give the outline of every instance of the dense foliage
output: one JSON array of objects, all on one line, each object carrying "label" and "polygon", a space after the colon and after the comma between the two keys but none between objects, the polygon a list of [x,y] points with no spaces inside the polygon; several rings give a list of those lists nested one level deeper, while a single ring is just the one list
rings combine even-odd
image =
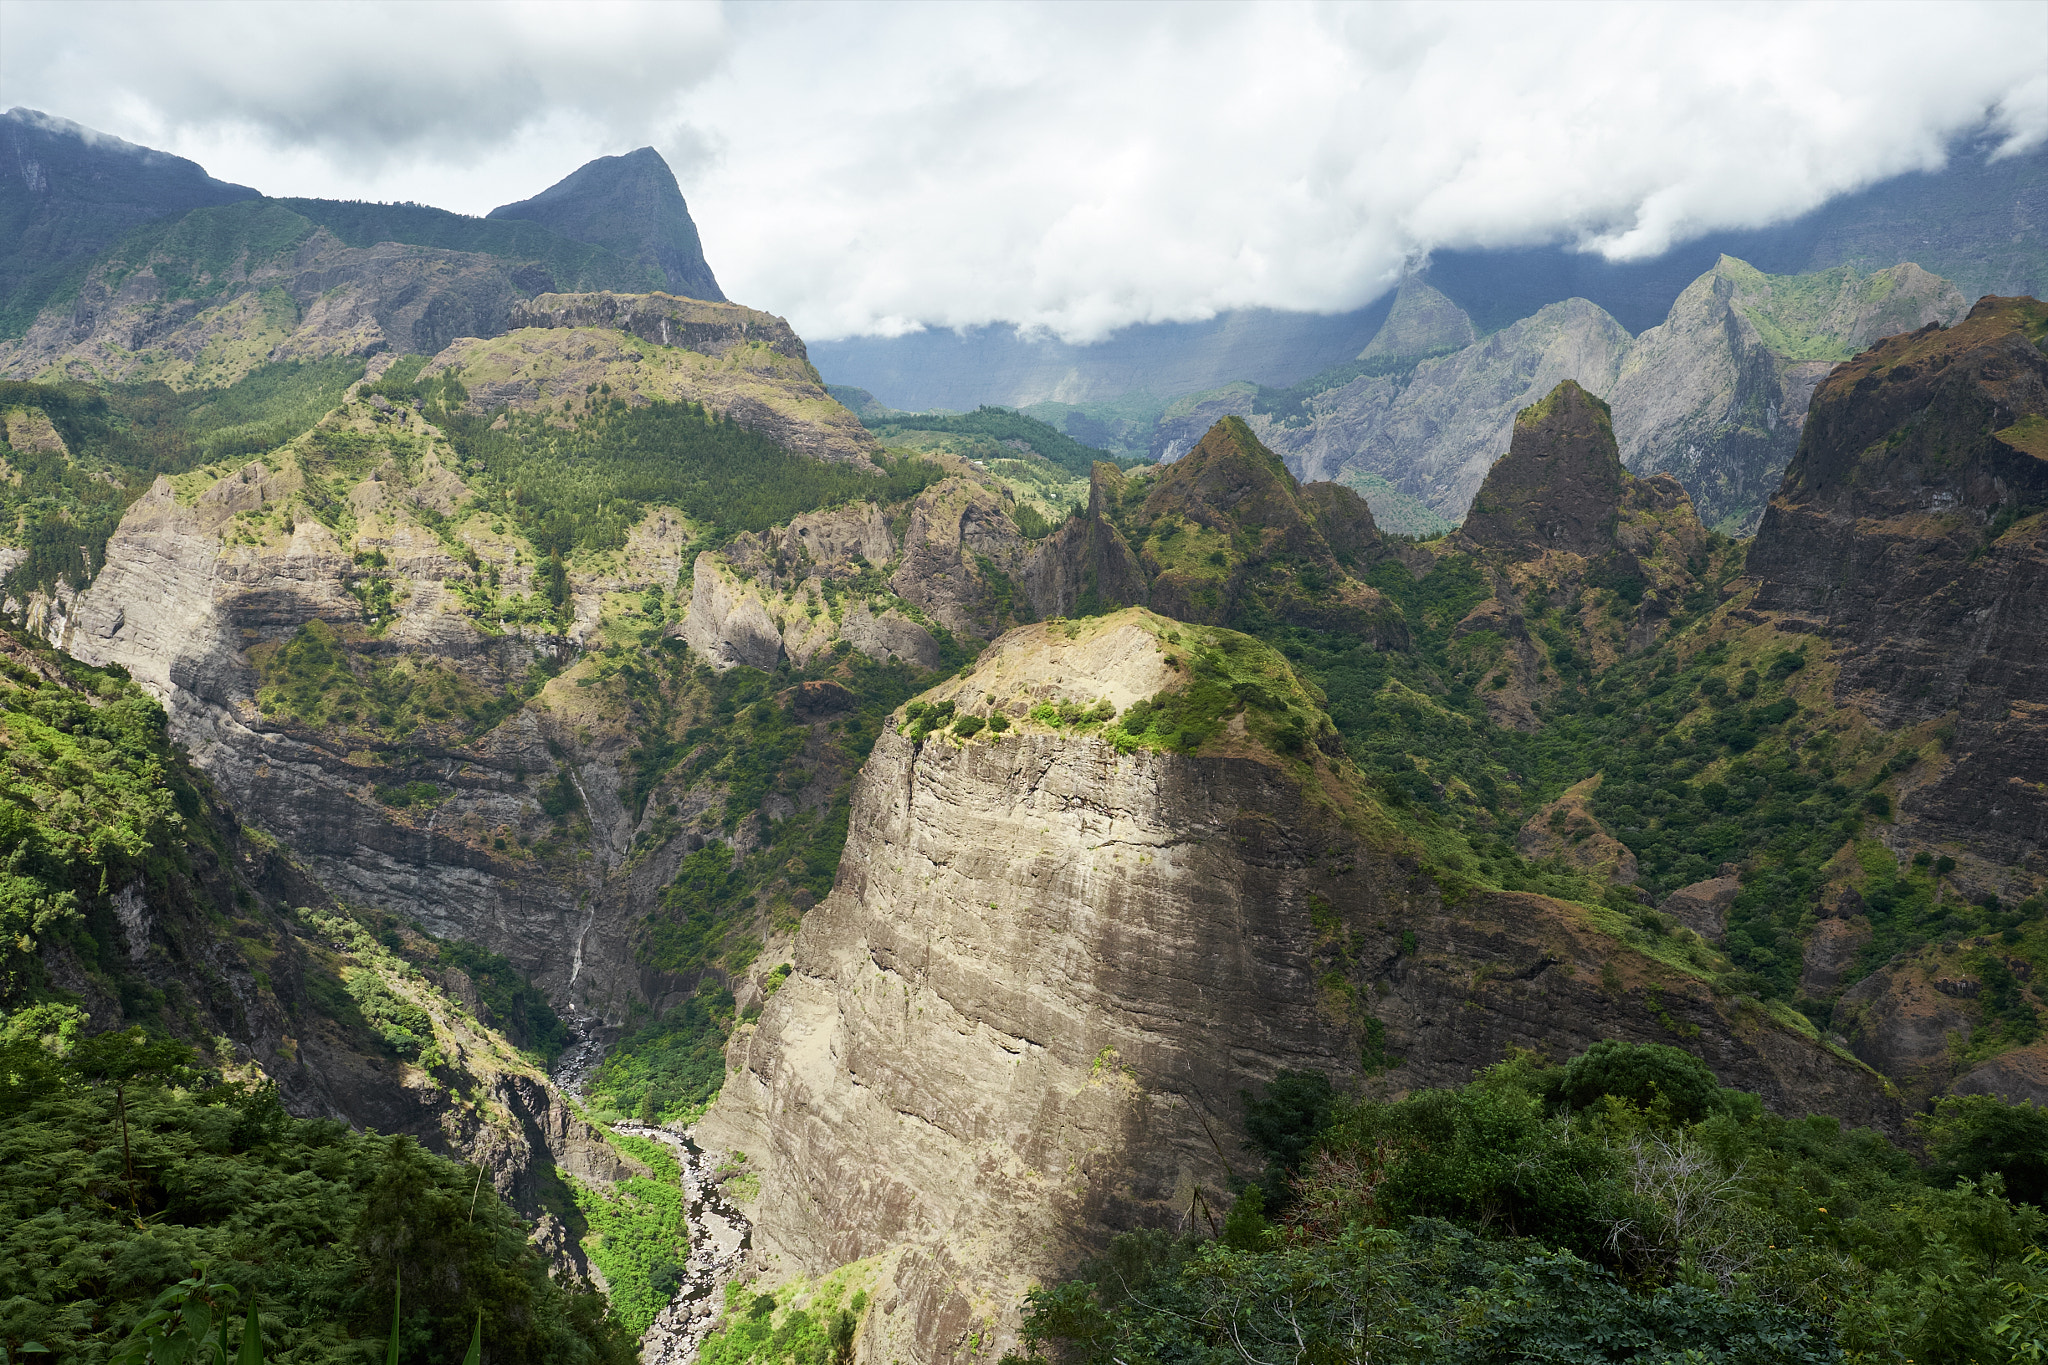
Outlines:
[{"label": "dense foliage", "polygon": [[790,453],[773,442],[691,402],[630,405],[599,390],[592,411],[570,428],[551,424],[545,412],[476,416],[430,409],[463,458],[465,472],[485,479],[493,511],[502,508],[543,555],[618,548],[648,506],[659,503],[675,507],[705,533],[719,539],[780,524],[805,511],[862,498],[891,502],[907,498],[943,477],[943,471],[923,460],[884,461],[883,478]]},{"label": "dense foliage", "polygon": [[[2048,1219],[2036,1204],[2012,1200],[2007,1179],[2040,1168],[2044,1115],[1985,1099],[1948,1110],[1930,1126],[1936,1162],[1932,1175],[1881,1136],[1818,1117],[1796,1122],[1767,1116],[1753,1097],[1719,1089],[1701,1063],[1676,1049],[1607,1044],[1561,1068],[1520,1055],[1456,1090],[1418,1092],[1401,1101],[1333,1100],[1319,1078],[1284,1076],[1249,1106],[1257,1152],[1290,1173],[1277,1210],[1265,1182],[1245,1185],[1226,1218],[1185,1234],[1129,1233],[1073,1280],[1032,1293],[1026,1340],[1077,1362],[1343,1361],[1814,1362],[1848,1359],[1946,1365],[2037,1358],[2048,1345]],[[1979,1179],[1951,1180],[1955,1161],[1972,1161]]]},{"label": "dense foliage", "polygon": [[35,1340],[63,1359],[99,1363],[132,1332],[158,1295],[203,1265],[205,1275],[257,1306],[267,1360],[275,1362],[354,1362],[380,1357],[391,1330],[394,1288],[403,1280],[401,1359],[458,1360],[468,1344],[480,1308],[492,1361],[624,1363],[635,1359],[634,1342],[595,1291],[554,1283],[523,1227],[477,1171],[428,1154],[409,1138],[356,1133],[335,1122],[290,1119],[269,1088],[220,1083],[194,1071],[189,1051],[139,1033],[78,1037],[74,1012],[43,1005],[6,1017],[0,1038],[0,1334],[10,1351]]},{"label": "dense foliage", "polygon": [[164,879],[183,866],[187,821],[200,811],[199,794],[170,749],[162,707],[118,673],[87,669],[52,653],[17,648],[0,660],[0,860],[0,1004],[35,998],[42,992],[44,947],[60,942],[85,963],[98,961],[102,945],[85,915],[111,888]]},{"label": "dense foliage", "polygon": [[[1480,688],[1497,671],[1502,643],[1492,632],[1456,629],[1490,590],[1476,560],[1448,554],[1420,579],[1391,559],[1372,568],[1368,581],[1402,606],[1415,643],[1410,652],[1379,651],[1348,636],[1247,619],[1242,625],[1279,646],[1303,675],[1320,687],[1348,750],[1403,819],[1457,831],[1469,851],[1462,871],[1485,884],[1600,900],[1598,886],[1572,884],[1520,857],[1510,834],[1534,809],[1589,775],[1604,775],[1591,803],[1594,814],[1637,858],[1642,891],[1655,898],[1737,862],[1747,869],[1729,921],[1727,987],[1763,996],[1796,999],[1801,957],[1797,935],[1827,882],[1826,866],[1847,846],[1864,850],[1865,902],[1876,933],[1864,952],[1865,967],[1937,940],[2002,931],[2027,954],[2043,950],[2039,904],[2003,905],[1936,896],[1940,869],[1927,857],[1904,869],[1869,834],[1891,811],[1880,784],[1922,760],[1911,733],[1891,738],[1888,756],[1851,756],[1790,696],[1810,657],[1806,650],[1779,646],[1756,658],[1686,636],[1684,627],[1708,612],[1740,561],[1730,556],[1685,603],[1658,643],[1597,670],[1585,647],[1583,620],[1538,594],[1526,606],[1558,685],[1533,732],[1500,725],[1489,717]],[[2031,1041],[2038,1028],[2033,1010],[2014,992],[2002,1026],[2009,1041]],[[1626,604],[1626,584],[1590,594],[1598,601]],[[1645,931],[1664,931],[1652,915]]]},{"label": "dense foliage", "polygon": [[7,578],[18,595],[65,580],[82,587],[103,565],[106,542],[130,504],[161,474],[177,474],[211,461],[230,459],[271,449],[309,427],[338,402],[343,390],[362,375],[362,361],[346,358],[264,365],[228,388],[181,393],[159,383],[100,390],[83,385],[0,381],[0,411],[41,412],[63,444],[63,452],[26,441],[20,448],[0,440],[0,457],[20,480],[0,480],[0,539],[23,546],[30,554]]},{"label": "dense foliage", "polygon": [[967,414],[900,414],[885,418],[870,418],[864,423],[885,440],[905,432],[924,431],[985,437],[998,443],[1019,443],[1038,456],[1078,477],[1088,477],[1096,461],[1127,465],[1137,462],[1134,458],[1119,459],[1107,451],[1081,444],[1052,426],[1010,409],[985,405]]}]

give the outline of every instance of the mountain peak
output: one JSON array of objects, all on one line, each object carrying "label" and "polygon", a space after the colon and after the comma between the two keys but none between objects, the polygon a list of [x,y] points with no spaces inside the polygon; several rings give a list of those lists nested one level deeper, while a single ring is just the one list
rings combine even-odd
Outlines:
[{"label": "mountain peak", "polygon": [[1469,316],[1452,300],[1414,275],[1403,278],[1387,318],[1357,359],[1363,360],[1400,359],[1430,356],[1470,346],[1478,337]]},{"label": "mountain peak", "polygon": [[97,254],[127,231],[144,223],[195,208],[259,198],[258,190],[213,179],[197,162],[143,147],[37,110],[16,106],[0,116],[0,287],[0,336],[22,334],[46,298],[61,286],[61,272],[73,261]]},{"label": "mountain peak", "polygon": [[531,220],[571,239],[607,248],[626,259],[659,271],[674,295],[718,302],[727,301],[704,257],[700,238],[672,170],[653,147],[644,147],[622,155],[596,158],[534,197],[492,209],[487,218]]},{"label": "mountain peak", "polygon": [[1608,404],[1567,379],[1544,398],[1516,415],[1510,451],[1490,468],[1463,527],[1465,537],[1483,547],[1508,550],[1563,550],[1592,556],[1611,548],[1610,524],[1630,479],[1620,460]]}]

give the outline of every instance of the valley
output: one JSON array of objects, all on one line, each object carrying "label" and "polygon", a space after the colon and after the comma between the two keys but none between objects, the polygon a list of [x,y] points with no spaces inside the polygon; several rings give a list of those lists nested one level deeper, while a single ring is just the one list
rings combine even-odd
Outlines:
[{"label": "valley", "polygon": [[[1659,1349],[1769,1339],[1785,1361],[1987,1349],[2038,1327],[2048,955],[2048,677],[2039,662],[2048,559],[2048,307],[1958,286],[1908,261],[1772,275],[1724,255],[1639,333],[1583,297],[1495,326],[1412,274],[1357,357],[1283,390],[1247,381],[1162,403],[905,413],[827,379],[787,321],[723,297],[667,163],[643,148],[478,219],[414,206],[268,198],[157,162],[73,257],[17,248],[0,343],[0,753],[6,765],[5,1125],[12,1206],[0,1340],[98,1361],[199,1257],[260,1302],[271,1359],[357,1360],[400,1318],[409,1352],[454,1356],[481,1310],[498,1360],[955,1362],[1206,1349],[1229,1330],[1268,1330],[1300,1275],[1348,1285],[1312,1326],[1319,1349],[1358,1359],[1360,1314],[1402,1321],[1416,1359],[1487,1359],[1488,1332],[1634,1332]],[[16,110],[9,128],[57,164],[115,154]],[[1688,1204],[1671,1162],[1721,1181]],[[82,1219],[76,1258],[51,1250],[63,1219]]]}]

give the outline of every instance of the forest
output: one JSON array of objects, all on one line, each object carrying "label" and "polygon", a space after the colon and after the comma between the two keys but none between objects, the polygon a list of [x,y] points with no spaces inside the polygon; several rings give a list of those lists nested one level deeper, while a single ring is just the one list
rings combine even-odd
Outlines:
[{"label": "forest", "polygon": [[1251,1361],[1521,1362],[1779,1365],[1874,1360],[1950,1363],[2037,1360],[2048,1350],[2048,1260],[2040,1249],[2048,1178],[2048,1113],[1979,1096],[1945,1099],[1914,1126],[1929,1163],[1869,1130],[1846,1130],[1833,1118],[1775,1118],[1753,1096],[1721,1088],[1700,1061],[1674,1047],[1604,1042],[1559,1066],[1522,1053],[1483,1071],[1465,1086],[1386,1099],[1335,1093],[1326,1077],[1288,1072],[1245,1099],[1249,1137],[1229,1209],[1189,1208],[1184,1230],[1127,1233],[1071,1279],[1033,1291],[1025,1320],[1031,1355],[1090,1365]]}]

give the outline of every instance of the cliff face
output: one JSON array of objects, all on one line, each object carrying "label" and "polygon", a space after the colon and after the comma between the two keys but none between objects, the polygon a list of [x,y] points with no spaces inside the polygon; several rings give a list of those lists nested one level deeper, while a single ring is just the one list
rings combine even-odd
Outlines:
[{"label": "cliff face", "polygon": [[1880,337],[1914,330],[1932,321],[1953,322],[1966,312],[1967,303],[1953,285],[1908,263],[1866,276],[1846,267],[1809,277],[1771,277],[1726,256],[1675,300],[1666,322],[1638,337],[1611,390],[1624,463],[1637,474],[1670,473],[1688,488],[1706,523],[1737,534],[1752,534],[1797,444],[1814,388],[1835,364],[1847,360]]},{"label": "cliff face", "polygon": [[1889,338],[1833,373],[1816,393],[1801,449],[1760,527],[1747,564],[1760,585],[1752,606],[1777,615],[1781,628],[1821,634],[1843,659],[1836,695],[1888,729],[1954,714],[1954,730],[1940,775],[1909,792],[1901,807],[1922,840],[1974,844],[1991,863],[2022,862],[2038,872],[2048,854],[2048,799],[2037,779],[2048,767],[2048,665],[2043,665],[2043,603],[2048,592],[2048,362],[2039,343],[2048,332],[2048,309],[2034,301],[1985,298],[1961,324]]},{"label": "cliff face", "polygon": [[[1001,736],[884,735],[856,787],[849,839],[833,894],[805,919],[791,976],[730,1049],[734,1071],[699,1134],[708,1145],[741,1149],[762,1184],[752,1213],[757,1243],[783,1271],[814,1274],[862,1257],[882,1257],[882,1282],[862,1347],[866,1359],[957,1360],[1012,1344],[1021,1293],[1132,1226],[1186,1227],[1228,1204],[1227,1175],[1246,1166],[1238,1091],[1290,1067],[1398,1088],[1459,1082],[1515,1045],[1568,1055],[1601,1036],[1670,1041],[1653,1008],[1704,1026],[1696,1046],[1726,1082],[1763,1091],[1768,1102],[1890,1126],[1896,1117],[1873,1075],[1603,935],[1580,908],[1536,896],[1474,890],[1447,897],[1341,764],[1313,750],[1289,759],[1251,738],[1241,717],[1193,753],[1119,748],[1107,733],[1044,726],[1025,714],[1038,701],[1129,704],[1176,685],[1205,640],[1245,660],[1264,647],[1134,610],[1083,623],[1026,627],[999,640],[968,675],[927,695],[1013,718]],[[1272,655],[1273,687],[1286,687],[1285,664]]]},{"label": "cliff face", "polygon": [[[1177,459],[1210,422],[1238,414],[1306,480],[1374,479],[1454,520],[1465,513],[1482,480],[1511,437],[1515,415],[1566,379],[1610,401],[1623,464],[1638,475],[1671,474],[1684,486],[1706,524],[1734,534],[1751,533],[1795,448],[1812,389],[1834,364],[1846,360],[1879,337],[1962,316],[1966,302],[1950,283],[1907,263],[1866,275],[1846,266],[1812,275],[1772,277],[1725,256],[1677,297],[1662,324],[1634,337],[1602,309],[1583,299],[1565,299],[1476,342],[1468,318],[1447,298],[1418,281],[1405,282],[1387,322],[1359,360],[1373,362],[1359,378],[1305,395],[1298,414],[1282,413],[1257,386],[1244,383],[1180,401],[1161,420],[1152,445],[1155,457]],[[1406,369],[1391,365],[1402,357],[1421,360]]]},{"label": "cliff face", "polygon": [[487,218],[531,220],[574,240],[603,246],[625,260],[660,270],[673,294],[713,301],[725,300],[704,257],[698,233],[670,167],[651,146],[622,155],[595,159],[535,197],[493,209]]}]

